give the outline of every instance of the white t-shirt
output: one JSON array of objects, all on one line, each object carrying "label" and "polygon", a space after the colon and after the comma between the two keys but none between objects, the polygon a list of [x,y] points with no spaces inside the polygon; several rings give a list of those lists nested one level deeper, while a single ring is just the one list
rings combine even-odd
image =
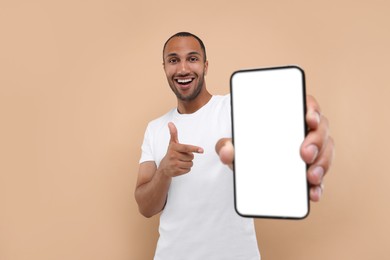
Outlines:
[{"label": "white t-shirt", "polygon": [[193,114],[179,114],[176,108],[161,117],[150,122],[145,133],[140,163],[147,161],[154,161],[158,167],[167,150],[170,138],[168,122],[172,122],[177,126],[179,143],[200,146],[205,150],[203,154],[194,154],[193,167],[189,173],[173,178],[170,186],[166,205],[160,217],[159,236],[154,260],[209,260],[256,260],[260,259],[254,227],[253,219],[240,217],[235,211],[234,206],[233,173],[227,166],[222,164],[215,150],[215,145],[220,138],[231,137],[230,95],[224,96],[213,96],[209,102]]}]

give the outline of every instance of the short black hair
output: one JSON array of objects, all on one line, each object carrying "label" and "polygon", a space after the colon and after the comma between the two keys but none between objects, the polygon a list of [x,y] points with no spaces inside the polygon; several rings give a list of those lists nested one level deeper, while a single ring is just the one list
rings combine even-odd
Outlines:
[{"label": "short black hair", "polygon": [[165,43],[163,49],[163,56],[167,44],[172,38],[177,37],[192,37],[196,39],[199,43],[204,55],[204,61],[207,61],[206,51],[205,46],[202,40],[197,36],[189,32],[179,32],[168,38],[168,39]]}]

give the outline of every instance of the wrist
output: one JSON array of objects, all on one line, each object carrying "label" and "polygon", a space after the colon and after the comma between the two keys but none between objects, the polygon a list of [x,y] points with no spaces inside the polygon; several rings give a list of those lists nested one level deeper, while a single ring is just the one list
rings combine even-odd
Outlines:
[{"label": "wrist", "polygon": [[159,167],[156,172],[156,173],[159,178],[160,179],[164,181],[170,181],[172,178],[165,169]]}]

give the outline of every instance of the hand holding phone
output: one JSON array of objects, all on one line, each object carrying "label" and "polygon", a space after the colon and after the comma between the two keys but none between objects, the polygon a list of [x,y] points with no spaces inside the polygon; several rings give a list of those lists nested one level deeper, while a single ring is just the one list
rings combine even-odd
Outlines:
[{"label": "hand holding phone", "polygon": [[300,156],[300,147],[306,134],[305,114],[306,110],[305,97],[305,82],[303,70],[296,66],[281,67],[245,70],[234,72],[231,78],[232,127],[235,156],[234,164],[235,206],[238,214],[249,217],[288,218],[300,219],[306,217],[309,212],[309,199],[308,186],[306,174],[307,166]]}]

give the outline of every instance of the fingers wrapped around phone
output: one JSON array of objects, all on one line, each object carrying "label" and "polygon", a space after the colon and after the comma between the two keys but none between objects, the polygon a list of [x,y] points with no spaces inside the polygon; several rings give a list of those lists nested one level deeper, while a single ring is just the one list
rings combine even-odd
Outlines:
[{"label": "fingers wrapped around phone", "polygon": [[334,141],[329,135],[329,123],[327,118],[323,115],[317,102],[312,96],[307,96],[307,108],[306,121],[308,128],[308,133],[301,147],[301,157],[309,166],[307,173],[307,177],[310,187],[310,199],[313,201],[319,201],[323,192],[324,185],[323,184],[323,179],[331,164],[334,156]]},{"label": "fingers wrapped around phone", "polygon": [[310,129],[301,147],[301,156],[304,161],[308,164],[312,164],[317,158],[322,151],[329,137],[329,126],[327,118],[322,115],[318,127],[315,129]]},{"label": "fingers wrapped around phone", "polygon": [[307,174],[307,178],[310,186],[310,199],[313,201],[319,201],[323,193],[324,189],[324,178],[326,174],[332,163],[334,156],[334,142],[332,137],[328,137],[323,145],[323,148],[315,161],[309,166]]},{"label": "fingers wrapped around phone", "polygon": [[305,117],[307,125],[309,129],[314,130],[318,128],[320,122],[321,114],[321,109],[318,103],[314,97],[310,95],[307,95],[306,102],[307,112]]}]

